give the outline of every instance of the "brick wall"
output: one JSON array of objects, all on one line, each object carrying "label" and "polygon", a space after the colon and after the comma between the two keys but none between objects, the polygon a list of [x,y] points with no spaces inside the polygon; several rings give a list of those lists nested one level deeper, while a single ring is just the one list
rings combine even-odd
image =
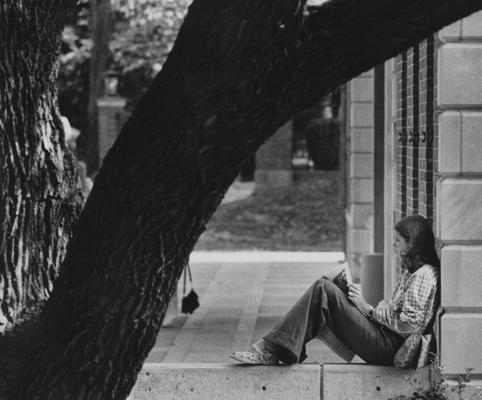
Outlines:
[{"label": "brick wall", "polygon": [[435,63],[434,38],[432,37],[420,43],[419,72],[419,142],[418,187],[418,212],[433,221],[434,213],[434,172],[436,173],[436,166],[434,163],[434,128],[435,90]]},{"label": "brick wall", "polygon": [[396,65],[397,93],[395,131],[397,138],[397,179],[396,208],[394,212],[394,222],[408,215],[419,214],[423,215],[432,221],[434,220],[434,175],[437,171],[434,161],[434,141],[437,133],[434,126],[435,94],[435,69],[434,38],[431,37],[397,57]]},{"label": "brick wall", "polygon": [[392,213],[394,222],[404,216],[419,213],[432,220],[435,234],[441,243],[441,300],[445,313],[439,322],[439,340],[440,360],[446,374],[455,375],[464,372],[465,368],[474,368],[474,374],[482,374],[482,285],[482,50],[482,13],[478,13],[444,29],[434,37],[429,38],[395,59],[394,133],[396,182],[394,186],[395,208]]}]

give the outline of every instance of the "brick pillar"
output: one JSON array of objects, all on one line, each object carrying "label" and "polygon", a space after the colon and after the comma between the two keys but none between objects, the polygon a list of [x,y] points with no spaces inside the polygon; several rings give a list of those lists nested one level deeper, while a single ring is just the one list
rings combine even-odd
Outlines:
[{"label": "brick pillar", "polygon": [[277,187],[290,186],[293,182],[292,159],[292,124],[290,120],[278,130],[275,135],[266,142],[256,153],[256,163],[255,178],[256,190],[271,187]]},{"label": "brick pillar", "polygon": [[126,103],[126,99],[119,97],[102,97],[97,100],[98,110],[99,131],[98,144],[98,165],[100,165],[104,157],[116,139],[125,121],[126,117],[124,110]]},{"label": "brick pillar", "polygon": [[441,253],[441,303],[446,312],[441,318],[440,325],[441,349],[441,364],[447,374],[462,374],[466,368],[474,368],[473,374],[482,374],[482,189],[482,62],[482,13],[477,13],[440,31],[441,43],[437,51],[438,62],[437,85],[437,105],[441,112],[438,116],[439,131],[438,154],[439,177],[437,183],[437,235],[444,243]]},{"label": "brick pillar", "polygon": [[347,156],[349,165],[348,178],[348,197],[346,214],[347,226],[347,258],[351,266],[353,277],[357,280],[360,276],[360,259],[362,254],[373,253],[374,249],[374,223],[373,219],[374,195],[374,75],[372,70],[352,80],[347,85],[347,108],[348,130],[350,137]]},{"label": "brick pillar", "polygon": [[435,128],[434,124],[435,116],[434,112],[435,100],[435,73],[434,36],[420,43],[419,98],[419,118],[420,122],[419,135],[419,166],[418,177],[419,203],[418,205],[419,213],[433,222],[434,210],[433,204],[434,186],[433,171],[435,170],[434,159],[434,138]]},{"label": "brick pillar", "polygon": [[418,177],[419,161],[418,147],[419,143],[419,94],[420,90],[419,83],[420,65],[419,46],[417,45],[408,51],[407,101],[407,131],[408,135],[407,140],[407,215],[418,214],[418,191],[419,181]]}]

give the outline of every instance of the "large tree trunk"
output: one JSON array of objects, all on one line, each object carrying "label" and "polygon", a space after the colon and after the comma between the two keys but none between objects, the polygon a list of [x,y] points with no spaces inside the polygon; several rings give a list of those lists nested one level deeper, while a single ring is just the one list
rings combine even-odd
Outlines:
[{"label": "large tree trunk", "polygon": [[324,6],[308,10],[300,0],[194,0],[169,59],[123,130],[118,140],[106,157],[78,224],[53,292],[41,315],[23,365],[10,387],[10,399],[125,399],[147,354],[154,344],[170,295],[196,241],[246,157],[250,156],[287,119],[334,87],[407,48],[437,29],[482,7],[481,0],[333,0]]},{"label": "large tree trunk", "polygon": [[[13,323],[26,309],[36,306],[47,298],[52,289],[60,263],[64,255],[67,241],[78,213],[75,198],[76,174],[71,153],[67,151],[61,134],[62,126],[57,110],[55,86],[59,40],[64,12],[57,2],[36,2],[13,0],[4,0],[0,6],[0,187],[0,332],[9,324]],[[55,7],[56,16],[49,7]]]}]

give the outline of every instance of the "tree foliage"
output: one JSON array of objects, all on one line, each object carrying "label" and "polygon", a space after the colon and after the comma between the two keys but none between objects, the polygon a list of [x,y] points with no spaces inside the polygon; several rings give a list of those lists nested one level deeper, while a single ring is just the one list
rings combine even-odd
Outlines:
[{"label": "tree foliage", "polygon": [[135,105],[151,83],[154,77],[160,70],[173,46],[176,37],[191,0],[114,0],[113,5],[115,10],[114,27],[110,48],[112,53],[110,68],[120,73],[120,94],[126,97],[131,105]]},{"label": "tree foliage", "polygon": [[[112,19],[113,31],[110,43],[109,69],[120,74],[119,89],[120,95],[127,97],[130,108],[135,105],[151,83],[155,75],[160,69],[173,45],[176,36],[191,0],[112,0],[113,14]],[[92,44],[88,0],[80,0],[77,5],[77,10],[63,32],[59,74],[58,78],[60,110],[68,118],[74,126],[85,132],[87,126],[85,122],[88,98],[89,76],[89,68]],[[81,142],[80,149],[84,148]]]}]

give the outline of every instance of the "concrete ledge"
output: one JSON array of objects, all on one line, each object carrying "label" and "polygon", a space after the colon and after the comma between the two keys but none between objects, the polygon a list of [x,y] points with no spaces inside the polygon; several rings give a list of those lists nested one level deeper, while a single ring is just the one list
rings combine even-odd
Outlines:
[{"label": "concrete ledge", "polygon": [[257,399],[270,400],[290,399],[303,400],[316,400],[320,399],[321,375],[321,365],[299,365],[270,367],[262,366],[250,366],[239,364],[230,365],[220,364],[145,364],[130,395],[129,400],[234,400],[253,400]]},{"label": "concrete ledge", "polygon": [[393,367],[375,366],[363,364],[326,364],[322,366],[322,395],[321,399],[326,400],[384,400],[402,395],[409,396],[418,390],[424,391],[431,388],[431,374],[430,367],[426,367],[419,370],[403,370]]},{"label": "concrete ledge", "polygon": [[409,395],[418,390],[428,390],[431,386],[431,375],[429,367],[416,371],[408,371],[390,367],[371,366],[364,364],[327,364],[323,365],[311,364],[284,366],[252,366],[237,364],[145,364],[128,400],[215,400],[219,399],[228,400],[281,400],[285,399],[294,400],[382,400],[402,395]]}]

